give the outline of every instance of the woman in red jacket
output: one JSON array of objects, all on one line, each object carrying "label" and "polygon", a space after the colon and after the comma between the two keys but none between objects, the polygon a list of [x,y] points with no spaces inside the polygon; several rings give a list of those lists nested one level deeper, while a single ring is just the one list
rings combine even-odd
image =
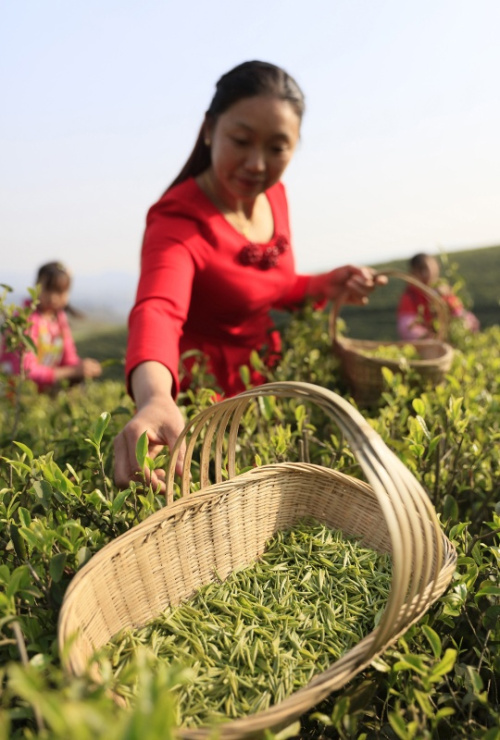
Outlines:
[{"label": "woman in red jacket", "polygon": [[[298,85],[283,69],[264,62],[245,62],[224,75],[219,81],[192,152],[181,172],[148,214],[142,250],[141,272],[136,301],[130,316],[126,364],[127,384],[137,406],[137,413],[115,440],[115,479],[118,485],[126,485],[138,470],[135,453],[138,437],[147,429],[150,456],[156,455],[166,444],[171,448],[185,424],[175,399],[179,390],[178,366],[180,355],[190,349],[202,350],[222,392],[231,396],[243,390],[239,369],[248,364],[253,349],[272,355],[279,351],[279,341],[268,314],[273,307],[293,307],[308,297],[332,301],[342,290],[350,303],[364,303],[378,280],[371,269],[347,265],[317,276],[298,275],[295,271],[285,190],[280,180],[298,144],[305,99]],[[252,383],[263,383],[263,378],[254,372]],[[159,483],[158,471],[151,476],[153,484]]]},{"label": "woman in red jacket", "polygon": [[[406,341],[434,338],[437,334],[436,319],[431,299],[417,287],[409,284],[403,293],[398,304],[397,317],[397,326],[399,337]],[[448,284],[440,278],[440,266],[438,260],[432,255],[425,253],[418,253],[409,260],[409,274],[417,279],[425,285],[433,288],[445,304],[451,318],[459,320],[465,329],[472,332],[478,332],[480,327],[477,317],[471,312],[466,310],[459,297],[455,295]]]}]

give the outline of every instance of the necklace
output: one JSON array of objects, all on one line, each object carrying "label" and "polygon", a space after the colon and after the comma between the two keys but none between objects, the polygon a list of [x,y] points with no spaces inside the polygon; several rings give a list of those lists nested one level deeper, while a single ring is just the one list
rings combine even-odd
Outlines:
[{"label": "necklace", "polygon": [[[266,244],[261,244],[251,241],[241,248],[236,258],[239,263],[245,266],[250,266],[262,270],[268,270],[277,265],[280,256],[289,249],[288,239],[282,234],[275,233],[271,240]],[[248,238],[252,222],[243,214],[228,210],[216,194],[212,183],[208,175],[208,169],[201,174],[201,179],[205,193],[226,219],[239,233]],[[229,214],[234,218],[228,218]]]}]

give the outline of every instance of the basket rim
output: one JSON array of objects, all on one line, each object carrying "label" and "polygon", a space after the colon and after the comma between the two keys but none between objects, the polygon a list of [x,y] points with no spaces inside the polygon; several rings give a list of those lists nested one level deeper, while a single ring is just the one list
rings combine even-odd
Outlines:
[{"label": "basket rim", "polygon": [[[453,347],[446,342],[432,339],[407,341],[403,340],[382,340],[384,341],[355,339],[347,337],[337,337],[334,341],[333,346],[339,354],[355,356],[364,360],[369,364],[374,366],[399,368],[402,362],[410,367],[418,368],[437,367],[445,362],[451,362],[454,355]],[[407,359],[403,357],[399,359],[367,356],[360,351],[363,347],[402,347],[409,345],[413,346],[417,349],[434,348],[438,349],[440,353],[436,358]]]}]

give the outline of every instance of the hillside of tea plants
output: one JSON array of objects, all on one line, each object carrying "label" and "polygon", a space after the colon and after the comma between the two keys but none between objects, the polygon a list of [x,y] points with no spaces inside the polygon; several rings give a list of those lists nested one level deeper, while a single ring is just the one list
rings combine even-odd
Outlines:
[{"label": "hillside of tea plants", "polygon": [[[64,675],[57,645],[57,622],[64,594],[75,573],[105,545],[165,505],[164,498],[140,480],[119,492],[112,481],[113,438],[134,412],[121,380],[107,376],[101,381],[62,389],[56,396],[39,395],[28,380],[2,378],[0,414],[0,740],[166,740],[174,737],[176,722],[173,687],[183,680],[179,666],[154,664],[148,651],[139,652],[129,671],[138,691],[129,709],[118,708],[107,691],[113,676],[105,673],[103,685],[97,685],[89,678]],[[406,374],[385,372],[385,389],[378,405],[360,412],[425,488],[458,555],[457,569],[449,587],[418,623],[350,683],[276,735],[268,732],[266,738],[401,740],[436,738],[500,740],[500,501],[500,326],[491,324],[476,336],[454,331],[455,353],[452,367],[441,386],[423,387],[413,370]],[[306,444],[310,461],[362,477],[356,458],[339,431],[316,407],[272,399],[245,413],[240,434],[238,469],[275,461],[299,459]],[[271,379],[308,381],[329,388],[349,398],[339,365],[331,350],[327,314],[307,306],[286,323],[283,358]],[[181,399],[186,420],[212,403],[211,380],[200,367],[200,388],[188,391]],[[109,371],[121,370],[119,351],[108,342]],[[22,343],[22,316],[7,318]],[[193,463],[191,486],[197,490],[199,468]],[[102,342],[100,359],[106,359],[106,341]]]}]

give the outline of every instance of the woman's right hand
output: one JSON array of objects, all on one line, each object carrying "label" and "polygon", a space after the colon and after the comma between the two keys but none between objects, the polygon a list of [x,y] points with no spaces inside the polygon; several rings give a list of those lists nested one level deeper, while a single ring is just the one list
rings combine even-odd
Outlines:
[{"label": "woman's right hand", "polygon": [[377,273],[373,268],[356,266],[348,264],[334,269],[326,273],[310,276],[306,291],[306,295],[318,300],[334,301],[342,293],[344,303],[355,305],[363,305],[367,303],[369,296],[376,286],[387,284],[387,276]]},{"label": "woman's right hand", "polygon": [[[165,446],[172,450],[185,425],[185,421],[171,394],[172,377],[168,369],[156,362],[147,362],[135,368],[131,381],[132,390],[137,406],[137,412],[115,439],[114,444],[115,459],[114,474],[115,483],[120,487],[127,487],[131,481],[141,477],[141,471],[155,489],[159,484],[161,492],[165,492],[165,472],[161,470],[149,471],[149,469],[139,471],[136,455],[137,442],[145,431],[148,439],[148,457],[155,458]],[[181,448],[175,470],[181,474],[185,449]]]},{"label": "woman's right hand", "polygon": [[102,373],[102,367],[100,363],[96,360],[92,358],[83,358],[78,367],[78,371],[81,375],[82,379],[99,377]]}]

